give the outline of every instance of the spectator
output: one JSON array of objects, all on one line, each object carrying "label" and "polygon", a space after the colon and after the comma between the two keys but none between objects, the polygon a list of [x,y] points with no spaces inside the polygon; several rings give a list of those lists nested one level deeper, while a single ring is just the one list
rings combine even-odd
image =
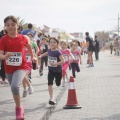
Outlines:
[{"label": "spectator", "polygon": [[89,63],[88,67],[94,67],[93,62],[93,57],[92,57],[94,50],[94,46],[93,39],[89,36],[89,32],[86,32],[85,35],[86,35],[86,39],[88,51],[88,57]]},{"label": "spectator", "polygon": [[96,35],[95,34],[95,39],[94,43],[95,49],[95,59],[98,60],[99,60],[99,43]]},{"label": "spectator", "polygon": [[114,40],[114,45],[115,55],[119,55],[119,45],[118,38],[116,38],[115,42]]},{"label": "spectator", "polygon": [[110,52],[112,55],[113,48],[113,44],[111,42],[110,48]]}]

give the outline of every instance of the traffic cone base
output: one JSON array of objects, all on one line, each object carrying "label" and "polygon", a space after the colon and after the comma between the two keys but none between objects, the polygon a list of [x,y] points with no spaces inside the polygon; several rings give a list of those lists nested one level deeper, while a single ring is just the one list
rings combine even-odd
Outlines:
[{"label": "traffic cone base", "polygon": [[62,108],[67,109],[81,109],[83,107],[80,107],[80,105],[69,106],[67,105]]}]

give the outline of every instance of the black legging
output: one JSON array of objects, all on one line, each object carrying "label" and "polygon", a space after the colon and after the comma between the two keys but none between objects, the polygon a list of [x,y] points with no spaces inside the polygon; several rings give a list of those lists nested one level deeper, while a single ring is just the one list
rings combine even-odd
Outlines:
[{"label": "black legging", "polygon": [[4,81],[6,77],[5,73],[4,64],[4,60],[2,60],[1,63],[0,76],[1,76]]}]

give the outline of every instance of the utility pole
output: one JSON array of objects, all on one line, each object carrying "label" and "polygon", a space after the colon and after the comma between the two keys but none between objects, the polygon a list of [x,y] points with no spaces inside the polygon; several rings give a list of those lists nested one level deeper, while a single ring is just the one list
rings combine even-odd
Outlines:
[{"label": "utility pole", "polygon": [[119,36],[119,21],[120,17],[119,19],[119,13],[118,16],[118,38]]}]

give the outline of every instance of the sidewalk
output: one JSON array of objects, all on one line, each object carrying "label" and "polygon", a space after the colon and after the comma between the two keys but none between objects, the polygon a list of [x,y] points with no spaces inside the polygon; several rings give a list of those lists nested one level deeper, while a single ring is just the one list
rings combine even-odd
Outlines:
[{"label": "sidewalk", "polygon": [[120,120],[120,56],[118,56],[110,55],[107,50],[107,52],[101,52],[100,55],[100,60],[94,62],[95,66],[94,68],[86,68],[86,66],[85,61],[81,67],[81,73],[77,75],[77,79],[75,79],[75,84],[76,88],[77,96],[79,103],[82,108],[83,109],[64,109],[62,108],[66,105],[67,99],[68,91],[66,90],[63,96],[56,107],[51,116],[49,120]]}]

